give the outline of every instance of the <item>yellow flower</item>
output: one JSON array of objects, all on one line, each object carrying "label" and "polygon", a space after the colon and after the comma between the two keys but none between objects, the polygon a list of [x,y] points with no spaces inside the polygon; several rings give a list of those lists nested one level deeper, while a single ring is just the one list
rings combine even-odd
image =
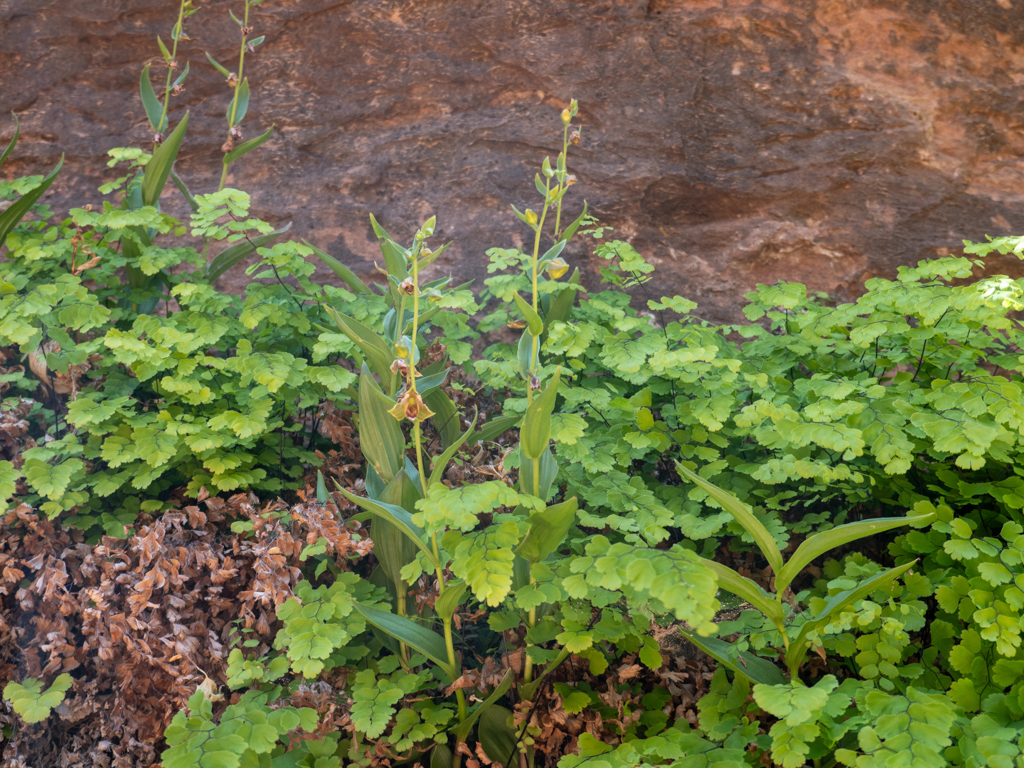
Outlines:
[{"label": "yellow flower", "polygon": [[527,222],[530,226],[536,226],[538,219],[536,213],[531,209],[527,209],[524,214]]},{"label": "yellow flower", "polygon": [[411,391],[407,390],[404,395],[400,398],[396,404],[389,412],[393,417],[400,421],[405,418],[415,422],[417,421],[422,422],[434,415],[425,404],[418,392]]},{"label": "yellow flower", "polygon": [[550,261],[545,265],[545,269],[548,275],[553,279],[557,279],[564,275],[568,271],[569,267],[568,263],[559,257]]},{"label": "yellow flower", "polygon": [[570,123],[572,116],[569,109],[563,109],[561,115],[561,119],[564,125],[568,125]]}]

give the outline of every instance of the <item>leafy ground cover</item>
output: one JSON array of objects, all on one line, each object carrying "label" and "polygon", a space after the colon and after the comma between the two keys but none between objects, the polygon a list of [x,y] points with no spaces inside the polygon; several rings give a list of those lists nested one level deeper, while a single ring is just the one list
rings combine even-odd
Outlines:
[{"label": "leafy ground cover", "polygon": [[[272,134],[243,141],[241,127],[252,93],[245,67],[263,40],[250,27],[251,0],[239,14],[240,54],[233,71],[210,59],[227,80],[226,138],[218,188],[193,192],[173,164],[188,135],[188,114],[169,119],[190,67],[175,56],[192,8],[187,1],[159,49],[166,75],[157,92],[145,67],[139,92],[154,134],[152,146],[111,150],[119,174],[94,202],[56,217],[39,199],[62,172],[1,182],[0,242],[0,669],[3,673],[2,745],[4,765],[326,768],[345,766],[655,766],[910,767],[1024,765],[1024,504],[1021,312],[1024,282],[979,272],[988,254],[1024,254],[1024,238],[1000,238],[866,282],[859,300],[843,305],[791,282],[749,293],[746,325],[711,326],[687,299],[650,294],[652,267],[573,196],[572,153],[584,130],[575,100],[559,115],[558,154],[540,162],[534,201],[513,207],[507,241],[520,226],[526,247],[490,249],[490,277],[480,287],[437,276],[436,222],[370,222],[381,246],[381,279],[369,284],[327,253],[250,215],[247,193],[227,186],[228,171]],[[591,249],[602,261],[599,289],[586,290],[569,254]],[[216,278],[248,259],[250,283],[241,297],[218,291]],[[170,195],[182,195],[191,214],[178,221],[159,207]],[[311,280],[318,260],[337,274],[337,286]]]}]

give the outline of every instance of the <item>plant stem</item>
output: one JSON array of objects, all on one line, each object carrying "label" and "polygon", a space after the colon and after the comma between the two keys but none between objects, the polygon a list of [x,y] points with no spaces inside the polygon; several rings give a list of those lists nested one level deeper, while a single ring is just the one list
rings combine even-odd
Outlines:
[{"label": "plant stem", "polygon": [[[160,120],[158,124],[158,132],[162,129],[168,113],[172,78],[175,71],[169,65],[166,81],[163,108]],[[185,0],[181,0],[179,7],[179,14],[175,28],[176,33],[173,40],[171,55],[172,61],[176,61],[176,55],[179,39],[183,31],[182,27],[185,5]]]},{"label": "plant stem", "polygon": [[[560,226],[560,221],[562,206],[562,193],[565,180],[564,175],[559,181],[557,190],[559,194],[556,216],[554,238],[556,242],[558,241]],[[564,165],[564,174],[567,175],[568,171],[567,162],[568,140],[568,133],[569,125],[565,125],[563,132],[563,151],[562,153]]]},{"label": "plant stem", "polygon": [[[243,31],[242,40],[240,48],[238,71],[229,121],[229,128],[234,128],[238,105],[238,96],[243,81],[244,71],[244,58],[247,41],[247,34]],[[225,160],[223,164],[222,174],[218,188],[218,191],[222,191],[225,185],[229,166],[229,163]],[[248,21],[250,6],[249,0],[245,0],[245,8],[243,20],[243,27],[248,28]]]}]

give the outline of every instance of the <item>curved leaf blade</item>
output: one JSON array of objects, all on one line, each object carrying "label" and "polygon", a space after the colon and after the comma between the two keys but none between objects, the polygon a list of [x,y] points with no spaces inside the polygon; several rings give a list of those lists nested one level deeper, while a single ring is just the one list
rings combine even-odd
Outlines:
[{"label": "curved leaf blade", "polygon": [[167,126],[168,122],[166,117],[163,113],[163,107],[156,95],[149,77],[150,64],[146,64],[142,71],[140,79],[140,96],[151,127],[155,133],[161,133]]},{"label": "curved leaf blade", "polygon": [[227,248],[216,256],[207,267],[206,274],[206,281],[214,282],[231,268],[255,252],[258,248],[267,246],[272,243],[291,228],[291,222],[275,231],[239,242]]},{"label": "curved leaf blade", "polygon": [[225,155],[223,161],[226,165],[233,162],[262,144],[270,138],[274,129],[273,124],[266,132],[259,136],[244,142],[240,144]]},{"label": "curved leaf blade", "polygon": [[539,459],[548,448],[551,429],[551,415],[555,403],[560,377],[561,366],[559,366],[543,391],[530,405],[527,409],[520,433],[520,444],[524,455],[531,459]]},{"label": "curved leaf blade", "polygon": [[371,292],[369,288],[352,270],[336,259],[307,241],[303,240],[304,244],[313,250],[316,255],[342,280],[352,288],[353,292],[358,294]]},{"label": "curved leaf blade", "polygon": [[844,544],[879,533],[906,525],[927,523],[935,514],[931,513],[914,517],[892,518],[881,518],[842,525],[809,537],[803,541],[780,572],[776,576],[776,591],[780,593],[794,580],[805,567],[818,557]]},{"label": "curved leaf blade", "polygon": [[4,151],[0,156],[0,166],[8,158],[14,149],[18,142],[20,137],[20,123],[16,114],[12,112],[15,122],[15,131],[14,135]]},{"label": "curved leaf blade", "polygon": [[458,742],[465,741],[476,721],[508,691],[514,679],[514,671],[509,668],[500,682],[486,699],[468,715],[466,719],[458,724],[455,733]]},{"label": "curved leaf blade", "polygon": [[734,496],[706,480],[684,466],[679,462],[675,462],[679,473],[689,479],[706,492],[737,520],[736,521],[750,534],[776,574],[780,573],[783,567],[783,560],[778,546],[766,528],[755,517],[749,507]]},{"label": "curved leaf blade", "polygon": [[447,650],[443,639],[436,633],[407,618],[371,607],[354,600],[353,605],[367,622],[421,653],[438,666],[454,681],[459,675],[458,670],[447,660]]},{"label": "curved leaf blade", "polygon": [[155,150],[149,162],[146,166],[141,188],[142,201],[144,205],[156,205],[170,173],[173,163],[176,158],[189,121],[189,115],[187,111],[181,121],[162,144]]},{"label": "curved leaf blade", "polygon": [[388,503],[357,496],[349,491],[343,488],[335,481],[336,488],[349,500],[374,515],[382,518],[396,527],[418,547],[436,568],[440,565],[430,549],[423,540],[424,531],[412,522],[412,515],[402,508]]},{"label": "curved leaf blade", "polygon": [[39,186],[27,192],[3,211],[0,215],[0,245],[4,244],[8,235],[17,225],[35,203],[53,183],[61,169],[64,161],[63,154],[56,167],[40,182]]},{"label": "curved leaf blade", "polygon": [[718,663],[737,674],[743,675],[754,682],[769,685],[777,685],[789,683],[784,674],[778,667],[769,661],[748,652],[739,652],[739,663],[733,662],[728,655],[730,644],[718,638],[708,637],[701,637],[680,627],[679,631],[693,644],[703,652],[715,659]]},{"label": "curved leaf blade", "polygon": [[718,586],[744,600],[759,610],[770,620],[778,626],[784,622],[785,614],[780,604],[750,579],[742,576],[732,569],[724,565],[708,559],[700,558],[701,562],[707,567],[714,572]]},{"label": "curved leaf blade", "polygon": [[437,484],[441,482],[448,465],[459,449],[468,439],[473,432],[478,416],[478,412],[475,412],[471,423],[468,429],[454,442],[434,461],[427,487]]}]

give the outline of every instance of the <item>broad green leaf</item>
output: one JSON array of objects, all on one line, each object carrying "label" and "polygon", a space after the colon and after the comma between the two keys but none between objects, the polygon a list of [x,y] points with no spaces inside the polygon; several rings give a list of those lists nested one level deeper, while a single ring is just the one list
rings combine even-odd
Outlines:
[{"label": "broad green leaf", "polygon": [[533,371],[539,363],[541,338],[532,334],[528,328],[524,329],[517,348],[517,359],[521,376],[525,381],[530,381]]},{"label": "broad green leaf", "polygon": [[453,681],[459,677],[459,670],[448,661],[447,652],[444,640],[436,633],[409,619],[368,606],[356,601],[354,606],[367,622],[421,653],[443,670]]},{"label": "broad green leaf", "polygon": [[244,142],[240,144],[229,152],[225,154],[223,160],[224,164],[230,164],[249,152],[256,148],[270,138],[274,129],[273,124],[266,132],[259,136]]},{"label": "broad green leaf", "polygon": [[249,90],[248,79],[244,78],[237,88],[236,93],[227,111],[226,116],[230,128],[240,124],[246,114],[249,102],[250,91]]},{"label": "broad green leaf", "polygon": [[739,653],[737,662],[732,661],[729,654],[730,644],[720,639],[711,637],[702,637],[679,626],[679,631],[699,649],[735,673],[743,675],[755,682],[767,685],[785,684],[787,680],[783,672],[777,667],[767,660],[745,651]]},{"label": "broad green leaf", "polygon": [[[573,287],[567,287],[552,298],[547,312],[544,318],[545,329],[544,338],[546,339],[549,328],[554,322],[568,322],[578,290]],[[580,273],[577,267],[566,283],[571,286],[579,286]]]},{"label": "broad green leaf", "polygon": [[825,606],[818,614],[803,625],[797,639],[792,642],[786,654],[786,662],[794,678],[810,643],[808,635],[821,629],[829,623],[845,608],[868,596],[900,576],[916,564],[917,560],[895,567],[866,580],[856,587],[841,592],[831,597]]},{"label": "broad green leaf", "polygon": [[471,433],[467,439],[467,444],[471,446],[479,442],[486,442],[495,439],[517,425],[516,424],[521,421],[522,416],[516,415],[511,416],[502,416],[494,418],[488,421],[479,428]]},{"label": "broad green leaf", "polygon": [[461,603],[463,602],[468,586],[465,581],[459,580],[449,583],[446,587],[445,591],[439,596],[435,602],[434,608],[439,617],[446,622],[451,620]]},{"label": "broad green leaf", "polygon": [[530,459],[540,459],[543,453],[548,451],[551,429],[551,416],[557,395],[560,378],[561,366],[559,366],[541,393],[533,401],[527,409],[522,427],[520,431],[520,444],[523,455]]},{"label": "broad green leaf", "polygon": [[508,724],[509,719],[513,713],[504,707],[495,705],[485,710],[481,715],[478,730],[478,739],[482,748],[494,765],[508,766],[516,751],[518,741],[516,733]]},{"label": "broad green leaf", "polygon": [[366,365],[363,365],[360,376],[359,395],[359,425],[360,445],[364,455],[385,484],[389,482],[405,465],[405,440],[400,424],[389,411],[394,405],[394,401],[387,397],[380,389]]},{"label": "broad green leaf", "polygon": [[750,579],[742,576],[729,567],[712,560],[701,558],[702,562],[715,573],[716,580],[719,587],[739,597],[752,605],[759,610],[771,621],[777,626],[782,626],[785,619],[784,610],[778,601],[774,599]]},{"label": "broad green leaf", "polygon": [[409,276],[407,261],[403,251],[380,225],[371,213],[370,218],[372,227],[377,237],[385,262],[385,266],[389,275],[393,277],[400,283]]},{"label": "broad green leaf", "polygon": [[540,267],[560,256],[566,244],[565,240],[559,240],[544,253],[538,260],[538,266]]},{"label": "broad green leaf", "polygon": [[517,306],[524,318],[531,334],[536,337],[540,336],[544,329],[544,323],[536,311],[520,296],[518,292],[514,292],[513,297]]},{"label": "broad green leaf", "polygon": [[364,356],[370,369],[380,377],[382,382],[389,382],[393,376],[390,367],[396,358],[393,349],[377,333],[358,321],[341,313],[329,306],[324,307],[341,331],[351,339],[359,348]]},{"label": "broad green leaf", "polygon": [[561,545],[574,520],[578,506],[577,498],[575,496],[565,501],[549,506],[542,512],[533,513],[528,521],[529,528],[527,536],[515,552],[532,563],[541,562]]},{"label": "broad green leaf", "polygon": [[189,114],[187,111],[180,122],[167,138],[154,152],[149,162],[146,166],[141,187],[142,201],[144,205],[156,206],[170,173],[173,163],[176,158],[189,121]]},{"label": "broad green leaf", "polygon": [[154,132],[161,133],[166,129],[168,122],[164,114],[162,105],[155,93],[150,80],[149,73],[150,64],[147,64],[143,69],[140,80],[140,93],[142,102],[150,124]]},{"label": "broad green leaf", "polygon": [[580,216],[564,229],[561,235],[561,240],[566,241],[572,237],[579,228],[587,216],[588,210],[587,202],[584,200],[584,209]]},{"label": "broad green leaf", "polygon": [[934,517],[934,513],[926,515],[898,518],[881,518],[842,525],[811,536],[803,541],[783,568],[777,573],[775,590],[782,593],[803,569],[818,557],[844,544],[905,525],[917,525],[926,523]]},{"label": "broad green leaf", "polygon": [[330,496],[326,486],[322,472],[318,469],[317,474],[316,499],[321,504],[325,504],[330,500]]},{"label": "broad green leaf", "polygon": [[227,248],[216,256],[207,267],[205,277],[207,281],[211,283],[215,281],[232,267],[255,252],[257,248],[265,247],[269,245],[290,229],[290,222],[283,227],[272,232],[243,240]]},{"label": "broad green leaf", "polygon": [[520,456],[520,469],[519,480],[520,490],[524,493],[535,496],[546,501],[550,495],[552,485],[558,473],[558,464],[550,450],[546,450],[536,464],[529,459]]},{"label": "broad green leaf", "polygon": [[680,474],[689,479],[707,493],[735,518],[740,525],[751,535],[775,573],[779,574],[782,570],[783,564],[781,553],[774,539],[762,523],[756,519],[749,507],[741,502],[734,496],[716,486],[685,467],[677,461],[676,466]]},{"label": "broad green leaf", "polygon": [[17,115],[12,112],[15,123],[15,131],[14,135],[4,151],[0,156],[0,166],[2,166],[3,162],[9,157],[17,144],[20,136],[20,123],[17,117]]},{"label": "broad green leaf", "polygon": [[0,247],[4,244],[8,236],[36,202],[47,190],[56,178],[62,167],[64,160],[63,154],[56,167],[34,188],[23,195],[0,214]]},{"label": "broad green leaf", "polygon": [[391,504],[357,496],[342,487],[335,481],[336,488],[347,498],[358,506],[387,521],[396,527],[418,547],[435,567],[440,567],[429,546],[425,543],[423,530],[412,522],[411,516],[405,509]]},{"label": "broad green leaf", "polygon": [[438,743],[434,746],[430,760],[429,768],[452,768],[454,763],[454,756],[451,750],[447,745]]},{"label": "broad green leaf", "polygon": [[455,442],[451,443],[439,457],[433,461],[433,468],[430,475],[428,483],[428,488],[438,483],[441,483],[448,465],[451,460],[473,432],[478,416],[478,412],[474,412],[474,416],[471,423],[466,431]]},{"label": "broad green leaf", "polygon": [[461,742],[466,740],[473,726],[509,689],[514,681],[515,675],[513,670],[509,668],[500,682],[486,699],[470,713],[465,720],[459,723],[455,731],[457,741]]},{"label": "broad green leaf", "polygon": [[336,259],[307,241],[301,241],[307,246],[342,280],[357,294],[371,293],[369,288],[352,270]]},{"label": "broad green leaf", "polygon": [[[406,529],[399,524],[393,524],[389,517],[375,514],[370,531],[371,538],[374,542],[374,552],[390,580],[397,585],[401,582],[401,570],[415,559],[416,549],[425,547],[422,531],[415,528]],[[409,513],[415,512],[415,504],[422,497],[412,479],[404,470],[400,470],[379,495],[379,504],[385,508],[397,508]],[[415,540],[407,534],[407,530],[416,536]],[[405,590],[399,589],[399,596]]]}]

